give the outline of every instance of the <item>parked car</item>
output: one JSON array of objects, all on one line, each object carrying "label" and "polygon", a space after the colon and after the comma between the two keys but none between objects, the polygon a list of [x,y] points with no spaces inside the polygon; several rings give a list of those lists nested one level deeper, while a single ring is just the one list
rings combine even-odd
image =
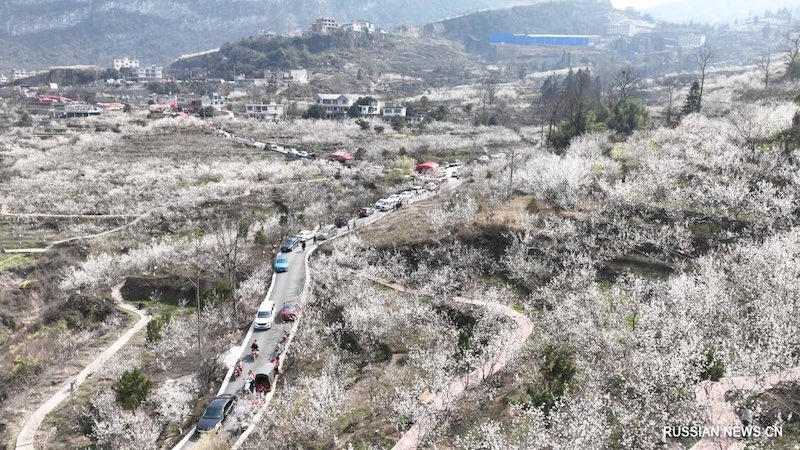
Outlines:
[{"label": "parked car", "polygon": [[486,155],[482,155],[476,160],[480,163],[486,163],[490,162],[491,158],[490,157]]},{"label": "parked car", "polygon": [[342,228],[346,226],[347,226],[348,220],[343,218],[336,218],[334,222],[334,224],[336,227],[337,228]]},{"label": "parked car", "polygon": [[296,237],[290,237],[283,240],[281,244],[281,252],[286,253],[291,252],[298,246],[300,242]]},{"label": "parked car", "polygon": [[325,240],[329,239],[333,237],[337,234],[338,230],[335,225],[327,225],[321,229],[317,234],[317,240]]},{"label": "parked car", "polygon": [[457,168],[456,170],[452,171],[451,176],[452,178],[456,178],[457,179],[461,177],[460,172]]},{"label": "parked car", "polygon": [[450,164],[455,167],[463,166],[464,164],[462,160],[456,159]]},{"label": "parked car", "polygon": [[274,321],[274,311],[275,307],[274,302],[270,301],[266,301],[259,309],[256,315],[254,329],[259,330],[266,330],[271,329]]},{"label": "parked car", "polygon": [[447,168],[451,167],[451,164],[453,164],[449,161],[444,161],[439,165],[442,167]]},{"label": "parked car", "polygon": [[280,312],[280,318],[282,322],[294,321],[298,315],[299,311],[296,301],[291,300],[287,300],[284,304]]},{"label": "parked car", "polygon": [[298,152],[298,156],[299,156],[303,158],[307,158],[309,157],[309,153],[306,151],[302,151],[302,150]]},{"label": "parked car", "polygon": [[392,194],[385,199],[387,200],[397,202],[401,200],[400,195],[401,194]]},{"label": "parked car", "polygon": [[288,153],[295,156],[299,156],[299,153],[296,148],[289,148],[288,151]]},{"label": "parked car", "polygon": [[280,253],[276,258],[274,264],[274,270],[278,273],[283,272],[287,272],[289,267],[289,260],[286,254]]},{"label": "parked car", "polygon": [[419,193],[424,190],[424,188],[423,186],[415,185],[410,188],[410,190],[416,193]]},{"label": "parked car", "polygon": [[438,189],[438,185],[436,183],[432,182],[428,182],[425,186],[426,189],[430,191],[435,191]]},{"label": "parked car", "polygon": [[380,211],[384,212],[393,210],[400,200],[380,199],[375,204],[375,208]]},{"label": "parked car", "polygon": [[236,395],[226,394],[217,397],[209,404],[196,426],[196,430],[201,433],[215,431],[221,428],[221,424],[230,414],[233,410],[236,403]]},{"label": "parked car", "polygon": [[490,158],[496,160],[505,159],[506,157],[506,153],[499,152],[501,153],[497,153],[490,156]]},{"label": "parked car", "polygon": [[407,201],[414,197],[415,194],[411,191],[407,191],[400,192],[399,196],[401,201]]},{"label": "parked car", "polygon": [[269,143],[268,146],[269,149],[271,150],[275,150],[275,151],[279,149],[279,146],[277,144],[273,143]]},{"label": "parked car", "polygon": [[310,230],[301,230],[295,237],[301,242],[306,242],[313,239],[315,237],[316,233]]},{"label": "parked car", "polygon": [[363,207],[358,210],[358,217],[362,218],[371,216],[375,211],[375,209],[371,207]]}]

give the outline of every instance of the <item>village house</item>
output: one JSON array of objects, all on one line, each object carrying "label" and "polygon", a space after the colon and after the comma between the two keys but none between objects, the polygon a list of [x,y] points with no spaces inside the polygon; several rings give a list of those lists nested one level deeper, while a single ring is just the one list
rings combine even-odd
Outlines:
[{"label": "village house", "polygon": [[341,118],[346,116],[350,107],[356,102],[359,97],[354,95],[344,94],[324,94],[316,93],[314,99],[316,104],[322,106],[325,110],[325,119]]},{"label": "village house", "polygon": [[261,103],[246,104],[246,115],[250,118],[264,120],[278,120],[284,117],[285,113],[284,105],[273,102]]},{"label": "village house", "polygon": [[379,116],[382,114],[383,106],[383,101],[373,98],[368,104],[359,105],[359,111],[360,115],[364,117],[375,116]]},{"label": "village house", "polygon": [[394,104],[386,104],[382,110],[382,117],[385,119],[390,120],[395,117],[400,117],[405,118],[407,114],[407,109],[405,106]]},{"label": "village house", "polygon": [[305,69],[294,69],[286,71],[275,69],[266,69],[264,77],[266,81],[271,82],[307,84],[309,79],[309,72]]},{"label": "village house", "polygon": [[148,81],[161,80],[163,77],[163,66],[150,65],[150,66],[139,67],[136,72],[137,74],[137,78],[141,81],[147,80]]},{"label": "village house", "polygon": [[349,23],[342,24],[341,27],[343,29],[355,32],[372,34],[376,32],[376,28],[374,24],[368,21],[364,20],[356,20]]}]

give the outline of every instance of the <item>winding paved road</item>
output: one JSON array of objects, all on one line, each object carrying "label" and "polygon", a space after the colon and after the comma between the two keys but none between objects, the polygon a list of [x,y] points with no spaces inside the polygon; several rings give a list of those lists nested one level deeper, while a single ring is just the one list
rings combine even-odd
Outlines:
[{"label": "winding paved road", "polygon": [[16,440],[16,450],[34,450],[36,434],[46,415],[52,411],[72,393],[72,382],[77,389],[90,375],[96,371],[131,339],[137,333],[144,328],[151,319],[151,316],[124,302],[120,292],[124,283],[120,283],[113,288],[112,297],[116,302],[118,307],[139,316],[139,320],[112,344],[108,347],[90,363],[71,381],[66,383],[52,396],[38,407],[26,420]]}]

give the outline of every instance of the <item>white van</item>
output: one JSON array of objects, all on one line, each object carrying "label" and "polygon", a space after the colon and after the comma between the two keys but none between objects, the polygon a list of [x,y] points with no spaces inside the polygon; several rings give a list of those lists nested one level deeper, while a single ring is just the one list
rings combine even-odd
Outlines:
[{"label": "white van", "polygon": [[266,330],[271,329],[274,322],[274,311],[275,307],[274,302],[270,301],[265,301],[262,305],[256,315],[254,329],[259,330]]}]

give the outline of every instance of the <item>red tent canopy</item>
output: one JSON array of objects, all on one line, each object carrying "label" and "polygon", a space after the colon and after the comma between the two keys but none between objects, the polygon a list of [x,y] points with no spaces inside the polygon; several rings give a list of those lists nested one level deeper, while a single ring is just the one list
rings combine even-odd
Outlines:
[{"label": "red tent canopy", "polygon": [[416,169],[418,172],[433,171],[437,170],[439,168],[439,164],[435,162],[431,161],[427,161],[416,166]]},{"label": "red tent canopy", "polygon": [[349,161],[354,159],[353,155],[351,153],[341,150],[332,154],[332,157],[338,160],[343,161]]}]

